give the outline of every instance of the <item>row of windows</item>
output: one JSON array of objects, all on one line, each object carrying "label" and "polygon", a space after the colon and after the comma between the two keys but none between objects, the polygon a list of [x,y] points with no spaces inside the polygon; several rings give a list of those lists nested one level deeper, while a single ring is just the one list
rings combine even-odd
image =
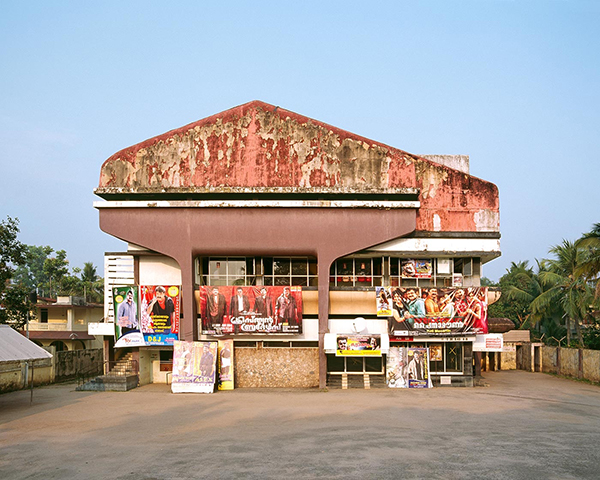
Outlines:
[{"label": "row of windows", "polygon": [[[392,257],[348,257],[337,260],[330,268],[330,286],[351,287],[389,286],[415,286],[419,287],[436,286],[462,286],[463,279],[479,275],[480,264],[478,258],[465,258],[411,259]],[[308,257],[205,257],[196,259],[196,283],[200,285],[220,286],[225,285],[267,285],[318,286],[318,271],[316,259]],[[469,280],[464,286],[471,285]]]},{"label": "row of windows", "polygon": [[[429,347],[430,351],[430,374],[459,373],[463,373],[463,344],[456,342],[430,343],[429,342],[405,344],[407,343],[393,344],[395,346]],[[331,355],[327,355],[327,369],[329,373],[343,373],[356,374],[373,373],[371,374],[383,373],[384,357],[347,357]]]}]

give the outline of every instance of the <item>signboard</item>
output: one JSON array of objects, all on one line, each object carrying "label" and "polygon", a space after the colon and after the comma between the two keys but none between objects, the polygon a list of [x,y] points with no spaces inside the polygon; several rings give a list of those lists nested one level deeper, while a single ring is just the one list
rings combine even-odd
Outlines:
[{"label": "signboard", "polygon": [[483,334],[488,333],[487,316],[487,287],[451,288],[420,288],[414,287],[402,288],[398,287],[391,290],[392,306],[392,314],[388,319],[389,334],[395,337],[424,336],[455,335],[478,333]]},{"label": "signboard", "polygon": [[407,347],[391,347],[387,355],[386,372],[386,381],[389,388],[431,388],[432,386],[429,375],[429,351],[427,348]]},{"label": "signboard", "polygon": [[337,345],[336,356],[381,356],[381,335],[337,335],[336,338]]},{"label": "signboard", "polygon": [[130,285],[113,287],[113,303],[115,323],[114,325],[116,341],[115,348],[140,346],[145,346],[144,339],[139,327],[138,298],[139,291],[137,286]]},{"label": "signboard", "polygon": [[173,357],[173,372],[171,388],[173,393],[212,393],[214,389],[216,374],[217,342],[188,342],[175,340],[173,343],[174,350]]},{"label": "signboard", "polygon": [[140,286],[140,301],[141,305],[140,326],[144,339],[145,345],[173,345],[174,341],[178,340],[180,313],[180,287],[172,285],[162,285],[148,286]]},{"label": "signboard", "polygon": [[406,259],[401,261],[401,278],[431,278],[432,274],[432,259]]},{"label": "signboard", "polygon": [[234,390],[234,354],[233,356],[234,349],[233,340],[227,338],[227,340],[218,340],[219,375],[218,388],[220,390]]},{"label": "signboard", "polygon": [[236,334],[272,334],[276,333],[293,334],[302,334],[302,291],[300,286],[262,286],[258,287],[226,286],[201,286],[199,291],[202,334],[211,335]]},{"label": "signboard", "polygon": [[391,287],[376,287],[377,309],[377,317],[388,317],[392,315],[392,306]]},{"label": "signboard", "polygon": [[503,352],[503,334],[486,334],[484,335],[476,335],[475,341],[473,344],[473,351],[488,352]]}]

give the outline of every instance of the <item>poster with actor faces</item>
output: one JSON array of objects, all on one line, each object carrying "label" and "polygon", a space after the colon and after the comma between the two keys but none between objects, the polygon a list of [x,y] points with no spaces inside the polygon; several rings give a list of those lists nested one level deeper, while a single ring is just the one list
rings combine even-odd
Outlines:
[{"label": "poster with actor faces", "polygon": [[404,288],[396,287],[391,289],[391,314],[388,318],[389,335],[400,337],[405,336],[463,334],[488,334],[487,314],[488,310],[487,295],[487,287],[448,288],[430,287],[426,288],[408,287]]},{"label": "poster with actor faces", "polygon": [[146,345],[173,345],[179,336],[180,310],[180,287],[173,285],[144,285],[140,287],[140,326],[144,339]]},{"label": "poster with actor faces", "polygon": [[297,334],[302,333],[302,291],[300,286],[201,286],[197,296],[199,300],[199,308],[202,324],[202,333],[207,335],[242,334],[269,334],[274,333]]},{"label": "poster with actor faces", "polygon": [[112,287],[115,325],[116,348],[127,347],[141,346],[145,345],[143,336],[140,331],[139,322],[138,295],[138,287],[133,285]]},{"label": "poster with actor faces", "polygon": [[218,349],[218,345],[216,341],[198,342],[188,342],[175,340],[173,343],[174,350],[173,357],[173,374],[171,387],[172,393],[213,393],[215,384]]},{"label": "poster with actor faces", "polygon": [[431,388],[432,384],[430,380],[429,371],[429,352],[427,348],[415,347],[391,347],[387,355],[386,368],[386,382],[389,388]]}]

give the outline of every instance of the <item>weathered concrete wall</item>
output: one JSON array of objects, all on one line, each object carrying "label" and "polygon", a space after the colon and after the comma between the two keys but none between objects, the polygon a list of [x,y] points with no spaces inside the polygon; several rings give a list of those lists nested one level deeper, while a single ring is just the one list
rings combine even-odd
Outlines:
[{"label": "weathered concrete wall", "polygon": [[234,193],[255,191],[304,193],[324,191],[334,193],[394,193],[419,191],[420,208],[417,219],[417,231],[499,232],[499,198],[496,186],[465,173],[274,106],[255,101],[226,111],[145,141],[116,153],[102,165],[97,194],[102,195],[129,193],[204,193],[209,192]]},{"label": "weathered concrete wall", "polygon": [[583,374],[583,378],[595,382],[600,382],[600,351],[596,350],[583,349],[582,352],[583,360],[582,364]]},{"label": "weathered concrete wall", "polygon": [[235,388],[252,387],[301,387],[306,388],[319,386],[319,363],[318,348],[244,348],[236,347],[234,353]]},{"label": "weathered concrete wall", "polygon": [[548,373],[558,373],[557,353],[558,347],[547,346],[543,346],[542,348],[543,368],[543,372]]},{"label": "weathered concrete wall", "polygon": [[103,349],[87,349],[85,350],[77,350],[56,352],[54,357],[55,361],[55,381],[61,381],[75,378],[79,373],[100,374],[103,372]]},{"label": "weathered concrete wall", "polygon": [[[21,389],[26,387],[25,383],[26,375],[26,362],[15,361],[17,362],[4,362],[0,363],[0,393]],[[29,368],[29,375],[33,375],[33,380],[34,386],[42,385],[52,383],[54,379],[53,372],[52,359],[38,360],[33,362],[33,371]]]},{"label": "weathered concrete wall", "polygon": [[516,355],[516,347],[514,344],[510,344],[505,342],[504,345],[504,349],[501,353],[500,358],[500,370],[517,370]]},{"label": "weathered concrete wall", "polygon": [[578,349],[566,348],[561,348],[560,357],[560,374],[578,378],[579,366],[579,353]]}]

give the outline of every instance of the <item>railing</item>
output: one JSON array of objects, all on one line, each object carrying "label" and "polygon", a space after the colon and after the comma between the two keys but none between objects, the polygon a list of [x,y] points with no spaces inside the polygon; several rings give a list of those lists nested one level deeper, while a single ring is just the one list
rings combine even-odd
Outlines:
[{"label": "railing", "polygon": [[118,361],[104,361],[104,375],[109,374],[117,376],[139,375],[139,366],[137,360],[129,360],[125,361],[122,360]]}]

